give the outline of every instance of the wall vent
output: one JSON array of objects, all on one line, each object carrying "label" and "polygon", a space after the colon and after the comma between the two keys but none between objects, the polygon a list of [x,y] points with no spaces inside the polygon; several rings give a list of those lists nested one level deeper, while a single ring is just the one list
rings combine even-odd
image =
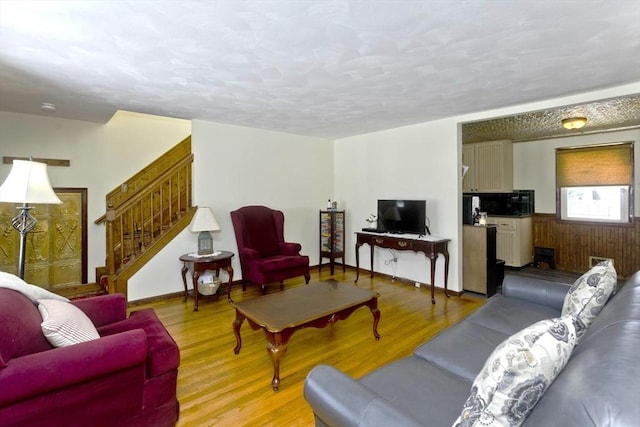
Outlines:
[{"label": "wall vent", "polygon": [[589,256],[589,266],[590,268],[595,266],[601,262],[609,260],[610,261],[614,264],[614,260],[611,258],[602,257],[594,256]]}]

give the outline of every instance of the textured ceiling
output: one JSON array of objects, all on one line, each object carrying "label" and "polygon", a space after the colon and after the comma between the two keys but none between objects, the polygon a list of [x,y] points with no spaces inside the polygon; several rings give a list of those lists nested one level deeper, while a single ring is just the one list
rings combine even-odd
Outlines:
[{"label": "textured ceiling", "polygon": [[[490,140],[507,139],[519,142],[587,134],[608,132],[629,129],[640,128],[640,95],[603,100],[595,102],[533,112],[471,123],[462,124],[462,143],[470,143]],[[582,129],[569,130],[562,127],[561,120],[573,117],[587,117],[587,123]]]},{"label": "textured ceiling", "polygon": [[[558,97],[640,81],[640,0],[597,1],[593,0],[446,1],[442,0],[331,0],[103,1],[0,1],[0,110],[104,122],[118,109],[188,119],[200,119],[333,139],[458,115]],[[58,109],[54,114],[40,111],[41,102],[55,103]]]}]

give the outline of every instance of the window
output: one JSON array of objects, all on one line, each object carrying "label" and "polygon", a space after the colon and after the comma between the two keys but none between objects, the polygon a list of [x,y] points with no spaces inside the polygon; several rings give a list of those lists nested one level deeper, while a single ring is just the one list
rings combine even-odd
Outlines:
[{"label": "window", "polygon": [[559,196],[558,201],[558,213],[561,219],[568,220],[604,222],[611,223],[629,223],[633,215],[633,205],[632,201],[633,189],[633,142],[628,142],[612,144],[571,148],[560,148],[556,150],[556,183]]}]

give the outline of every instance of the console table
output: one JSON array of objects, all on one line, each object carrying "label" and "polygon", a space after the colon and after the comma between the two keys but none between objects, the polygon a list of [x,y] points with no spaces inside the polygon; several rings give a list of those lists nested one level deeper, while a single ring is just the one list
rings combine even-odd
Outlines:
[{"label": "console table", "polygon": [[362,232],[356,232],[357,240],[355,248],[356,252],[356,277],[355,282],[357,282],[359,277],[359,249],[364,243],[369,244],[370,248],[371,272],[371,277],[373,277],[374,247],[378,247],[399,250],[411,250],[415,252],[423,252],[430,260],[431,288],[431,301],[435,305],[435,277],[436,261],[439,253],[443,255],[445,260],[444,283],[444,289],[446,297],[449,297],[447,288],[449,263],[448,243],[451,239],[444,239],[432,236],[404,235],[396,235]]}]

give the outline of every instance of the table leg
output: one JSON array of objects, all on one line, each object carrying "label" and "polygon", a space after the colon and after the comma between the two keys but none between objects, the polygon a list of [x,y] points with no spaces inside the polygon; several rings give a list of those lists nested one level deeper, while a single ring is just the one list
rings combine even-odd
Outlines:
[{"label": "table leg", "polygon": [[432,304],[435,304],[435,274],[436,266],[437,254],[430,254],[429,259],[430,257],[430,264],[431,286],[431,300]]},{"label": "table leg", "polygon": [[272,381],[272,387],[274,391],[278,391],[280,382],[280,359],[286,351],[287,345],[274,346],[269,343],[267,349],[272,360],[273,365],[274,369],[274,375]]},{"label": "table leg", "polygon": [[229,304],[234,302],[231,298],[231,292],[232,282],[234,271],[231,265],[232,264],[229,264],[226,269],[228,276],[227,295]]},{"label": "table leg", "polygon": [[444,275],[445,273],[444,282],[445,294],[447,298],[449,298],[448,289],[448,280],[449,260],[449,255],[448,251],[445,251],[443,255],[444,255],[445,261],[445,270]]},{"label": "table leg", "polygon": [[241,351],[242,342],[240,332],[241,327],[246,317],[240,312],[236,308],[236,317],[233,323],[233,328],[234,334],[236,338],[236,346],[234,349],[234,353],[237,354]]},{"label": "table leg", "polygon": [[377,306],[377,298],[375,298],[368,302],[367,304],[372,314],[374,319],[373,324],[373,333],[376,340],[380,340],[380,336],[377,330],[377,328],[380,318],[381,313]]},{"label": "table leg", "polygon": [[184,287],[184,295],[183,302],[185,302],[187,301],[188,291],[186,278],[186,274],[188,270],[188,267],[185,265],[184,264],[181,270],[182,279]]},{"label": "table leg", "polygon": [[272,381],[272,387],[274,391],[278,391],[280,382],[280,360],[286,353],[289,338],[294,331],[284,331],[276,333],[272,333],[265,330],[265,334],[267,339],[267,350],[271,358],[274,369],[274,375]]},{"label": "table leg", "polygon": [[355,247],[356,263],[356,278],[354,282],[357,283],[357,282],[359,278],[359,249],[361,245],[362,244],[356,243]]},{"label": "table leg", "polygon": [[374,245],[370,245],[370,277],[373,278],[374,276],[374,272],[373,268],[374,264]]},{"label": "table leg", "polygon": [[193,311],[197,312],[198,310],[198,297],[199,293],[198,288],[198,281],[200,276],[200,272],[195,269],[194,267],[194,271],[192,275],[193,279],[194,298],[195,300],[194,307]]}]

